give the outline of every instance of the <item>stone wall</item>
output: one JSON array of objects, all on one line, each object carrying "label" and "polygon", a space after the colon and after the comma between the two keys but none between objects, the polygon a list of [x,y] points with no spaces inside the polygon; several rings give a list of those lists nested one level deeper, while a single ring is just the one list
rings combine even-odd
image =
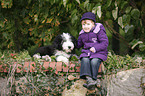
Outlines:
[{"label": "stone wall", "polygon": [[[141,67],[141,68],[132,69],[124,71],[118,72],[117,74],[107,75],[109,76],[104,76],[105,78],[100,81],[98,79],[99,84],[101,84],[101,89],[103,90],[98,90],[97,88],[95,90],[91,91],[90,91],[83,87],[83,85],[85,82],[85,81],[78,78],[70,79],[71,80],[77,79],[76,80],[72,86],[70,86],[70,89],[68,89],[66,88],[63,92],[62,96],[86,96],[86,94],[93,94],[95,91],[95,94],[97,94],[97,90],[99,95],[100,93],[99,91],[103,91],[104,95],[102,96],[145,96],[145,67]],[[4,78],[0,77],[0,92],[1,96],[4,96],[3,93],[4,95],[7,91],[6,84],[7,86],[7,78]],[[69,75],[68,77],[70,78]]]}]

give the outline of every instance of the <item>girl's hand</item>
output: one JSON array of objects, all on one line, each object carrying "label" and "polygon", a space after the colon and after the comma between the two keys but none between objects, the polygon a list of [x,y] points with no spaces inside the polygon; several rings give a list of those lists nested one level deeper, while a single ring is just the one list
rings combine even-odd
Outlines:
[{"label": "girl's hand", "polygon": [[95,53],[96,51],[94,47],[91,47],[90,50],[91,52]]}]

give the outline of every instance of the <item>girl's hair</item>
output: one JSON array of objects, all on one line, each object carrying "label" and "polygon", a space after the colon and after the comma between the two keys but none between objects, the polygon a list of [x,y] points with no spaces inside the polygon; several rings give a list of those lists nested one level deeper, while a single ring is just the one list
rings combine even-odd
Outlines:
[{"label": "girl's hair", "polygon": [[82,21],[84,21],[85,24],[86,22],[86,20],[90,20],[95,26],[95,22],[93,20],[89,19],[86,19],[82,20],[81,22],[82,24]]}]

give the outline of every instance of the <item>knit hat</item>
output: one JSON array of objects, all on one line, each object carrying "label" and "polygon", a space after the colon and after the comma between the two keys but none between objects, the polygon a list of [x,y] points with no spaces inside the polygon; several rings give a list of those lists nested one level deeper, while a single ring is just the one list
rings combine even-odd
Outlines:
[{"label": "knit hat", "polygon": [[96,21],[96,15],[94,13],[90,12],[87,12],[83,14],[81,20],[80,21],[84,20],[85,19],[89,19],[94,21],[95,23]]}]

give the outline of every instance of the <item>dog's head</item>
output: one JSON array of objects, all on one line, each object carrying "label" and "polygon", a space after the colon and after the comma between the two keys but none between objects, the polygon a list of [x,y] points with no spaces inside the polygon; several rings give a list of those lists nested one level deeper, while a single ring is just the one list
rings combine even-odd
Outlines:
[{"label": "dog's head", "polygon": [[68,33],[64,33],[62,34],[57,36],[54,41],[53,44],[55,45],[56,49],[65,51],[67,53],[71,53],[74,49],[76,46],[77,41],[73,36]]}]

